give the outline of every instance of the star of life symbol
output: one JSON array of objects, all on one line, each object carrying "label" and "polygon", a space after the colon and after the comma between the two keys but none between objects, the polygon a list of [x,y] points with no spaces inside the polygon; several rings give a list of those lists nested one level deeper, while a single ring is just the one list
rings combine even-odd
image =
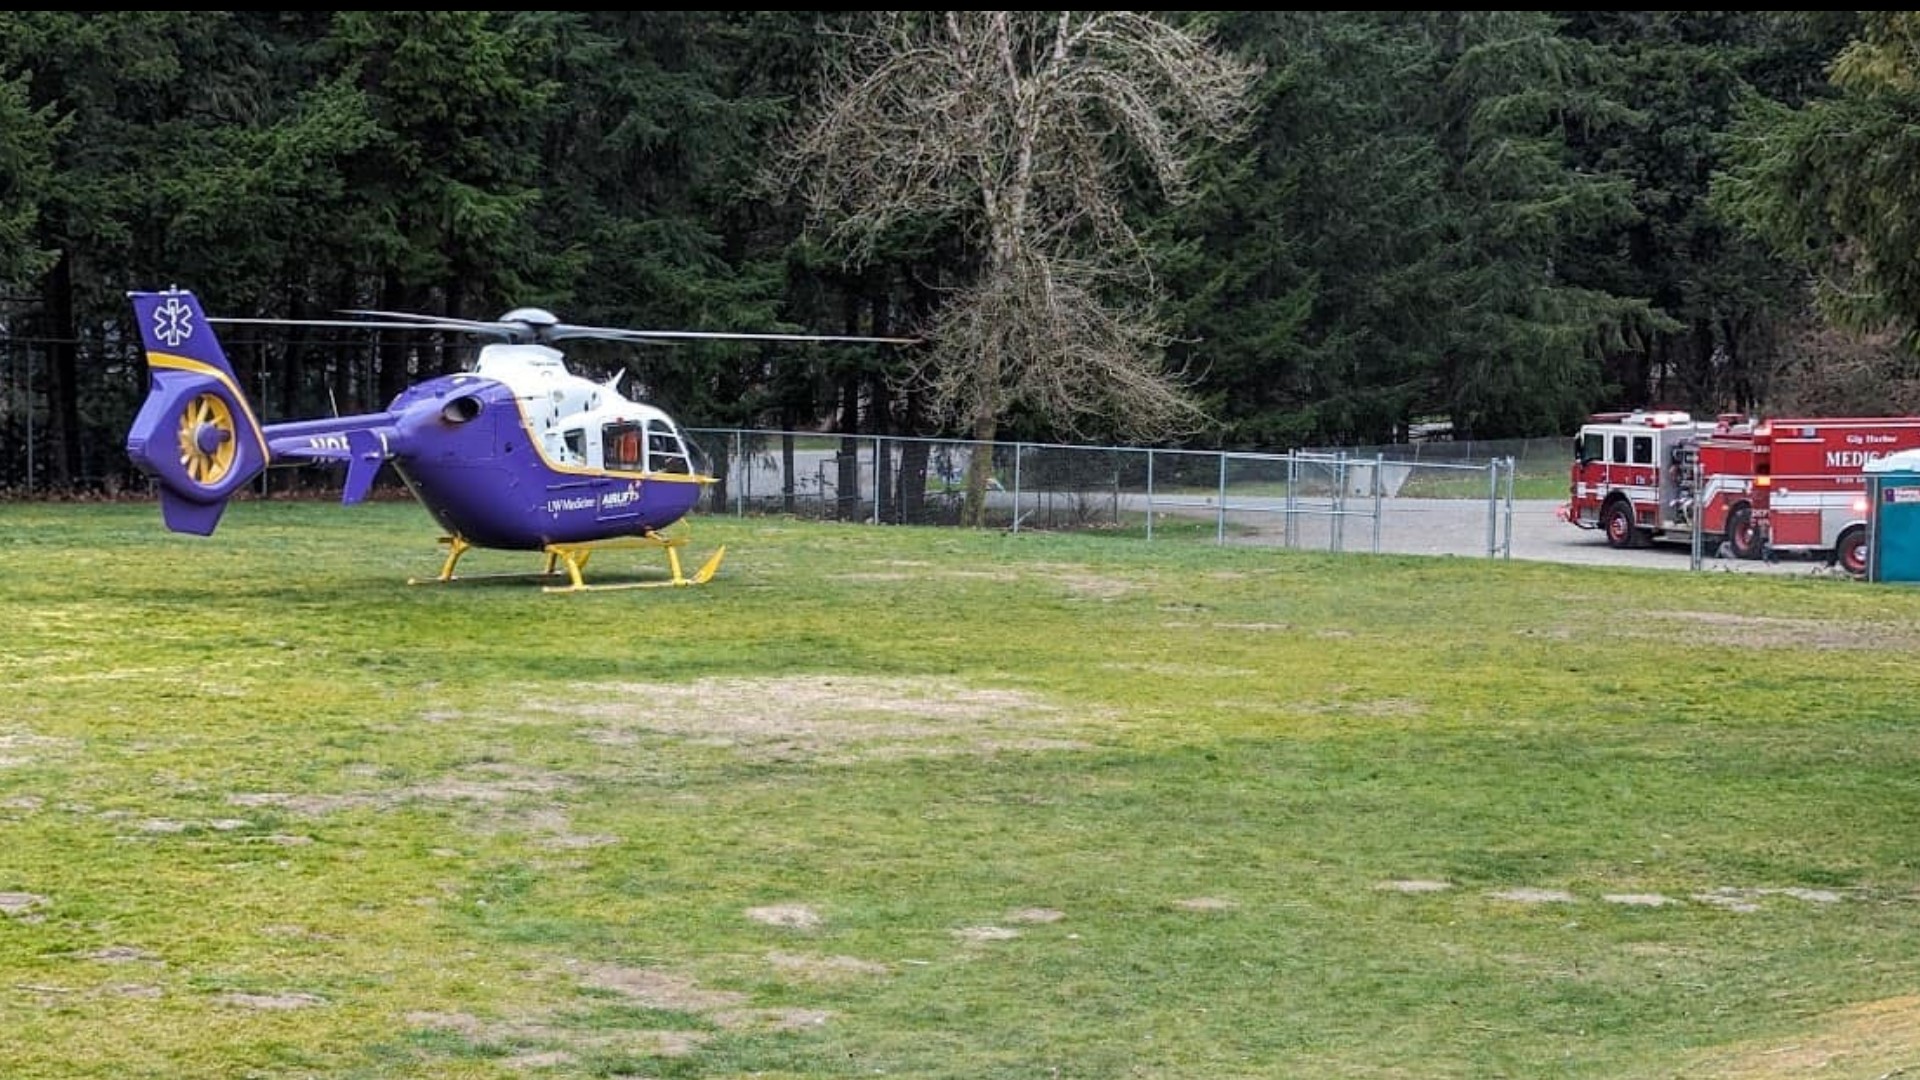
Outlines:
[{"label": "star of life symbol", "polygon": [[154,335],[170,348],[176,348],[194,334],[191,309],[177,297],[170,297],[164,304],[154,309]]}]

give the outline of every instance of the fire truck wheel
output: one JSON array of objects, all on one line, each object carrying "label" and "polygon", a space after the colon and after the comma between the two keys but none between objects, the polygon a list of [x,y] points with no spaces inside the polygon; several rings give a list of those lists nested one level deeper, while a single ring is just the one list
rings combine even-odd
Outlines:
[{"label": "fire truck wheel", "polygon": [[1726,537],[1735,558],[1747,560],[1759,559],[1762,555],[1762,542],[1758,531],[1752,521],[1751,508],[1745,504],[1737,507],[1730,513],[1726,528]]},{"label": "fire truck wheel", "polygon": [[1643,539],[1641,531],[1636,527],[1631,506],[1625,499],[1616,499],[1604,508],[1602,514],[1602,526],[1609,545],[1615,548],[1629,548],[1641,546]]},{"label": "fire truck wheel", "polygon": [[1864,576],[1867,570],[1868,555],[1865,528],[1856,525],[1843,532],[1835,546],[1835,561],[1838,566],[1849,574],[1857,577]]}]

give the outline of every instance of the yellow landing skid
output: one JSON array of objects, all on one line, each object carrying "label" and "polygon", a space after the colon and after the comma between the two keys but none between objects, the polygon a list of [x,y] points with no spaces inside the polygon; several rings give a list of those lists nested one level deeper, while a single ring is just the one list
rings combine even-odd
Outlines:
[{"label": "yellow landing skid", "polygon": [[[552,578],[559,576],[560,568],[564,567],[570,584],[543,586],[545,592],[595,591],[705,584],[714,576],[724,557],[726,548],[722,546],[689,578],[683,572],[678,550],[688,542],[685,536],[668,537],[654,532],[643,536],[547,545],[543,549],[547,557],[545,569],[537,574],[493,574],[461,577],[454,574],[459,559],[474,546],[460,536],[442,537],[440,542],[450,547],[447,558],[436,578],[409,579],[409,584],[435,584],[490,579]],[[583,580],[583,572],[593,553],[600,550],[634,549],[638,548],[660,548],[666,551],[672,576],[670,580],[610,583],[590,585]]]}]

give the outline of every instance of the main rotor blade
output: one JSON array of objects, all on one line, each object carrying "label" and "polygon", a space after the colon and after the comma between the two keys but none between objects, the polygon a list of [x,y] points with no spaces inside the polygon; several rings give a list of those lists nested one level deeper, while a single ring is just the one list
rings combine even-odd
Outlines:
[{"label": "main rotor blade", "polygon": [[365,320],[298,319],[280,318],[209,317],[208,322],[219,324],[278,326],[307,326],[362,329],[388,329],[433,330],[469,329],[477,333],[491,333],[504,336],[509,331],[479,323],[472,327],[449,326],[426,322],[393,322]]},{"label": "main rotor blade", "polygon": [[597,338],[607,340],[644,342],[651,340],[719,340],[907,344],[919,344],[921,339],[859,336],[650,330],[636,330],[560,324],[551,328],[548,335],[553,340],[572,338]]},{"label": "main rotor blade", "polygon": [[490,321],[479,321],[453,317],[360,309],[345,309],[342,314],[358,315],[391,319],[414,320],[419,327],[425,329],[459,329],[478,333],[511,336],[517,329],[514,325]]}]

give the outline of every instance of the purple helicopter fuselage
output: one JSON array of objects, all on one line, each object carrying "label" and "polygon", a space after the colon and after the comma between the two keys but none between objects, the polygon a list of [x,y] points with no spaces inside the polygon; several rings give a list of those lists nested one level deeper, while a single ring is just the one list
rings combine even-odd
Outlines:
[{"label": "purple helicopter fuselage", "polygon": [[[671,526],[692,511],[704,489],[703,478],[687,475],[638,475],[582,465],[572,466],[548,460],[512,387],[492,379],[465,374],[438,377],[410,388],[394,400],[387,413],[396,417],[391,459],[399,476],[442,528],[478,546],[537,551],[548,545],[643,535]],[[270,444],[275,441],[276,428],[267,428]]]},{"label": "purple helicopter fuselage", "polygon": [[432,378],[400,393],[383,412],[260,425],[196,298],[186,290],[130,294],[151,372],[152,388],[127,438],[129,456],[156,479],[168,528],[205,535],[212,533],[228,499],[270,463],[345,464],[344,504],[365,499],[380,468],[389,461],[418,500],[448,533],[472,546],[520,550],[656,534],[690,513],[713,478],[700,474],[677,426],[662,410],[621,396],[615,379],[602,384],[569,373],[559,352],[542,344],[492,344],[483,348],[474,371]]}]

